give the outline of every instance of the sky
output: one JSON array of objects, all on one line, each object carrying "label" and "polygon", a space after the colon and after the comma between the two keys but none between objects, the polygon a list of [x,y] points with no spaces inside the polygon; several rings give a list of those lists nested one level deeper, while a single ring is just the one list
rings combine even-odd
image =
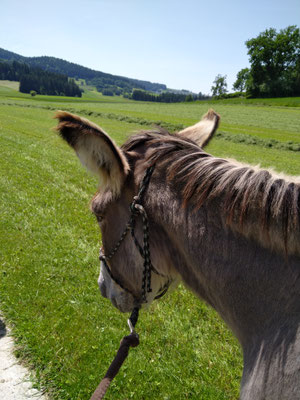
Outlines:
[{"label": "sky", "polygon": [[290,25],[300,26],[300,0],[181,0],[25,0],[0,0],[1,19],[0,28],[0,47],[25,56],[54,56],[97,70],[113,74],[165,84],[170,88],[187,90],[209,94],[215,77],[219,74],[227,76],[228,89],[231,90],[238,71],[249,65],[245,41],[254,37],[268,28],[283,29]]}]

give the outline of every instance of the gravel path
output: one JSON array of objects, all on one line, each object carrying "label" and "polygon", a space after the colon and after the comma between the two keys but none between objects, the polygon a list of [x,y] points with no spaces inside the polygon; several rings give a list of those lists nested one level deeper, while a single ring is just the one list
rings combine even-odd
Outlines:
[{"label": "gravel path", "polygon": [[28,370],[20,364],[13,354],[13,348],[14,344],[8,328],[0,317],[0,400],[26,400],[30,399],[41,400],[46,400],[46,397],[37,390],[32,387],[29,376]]}]

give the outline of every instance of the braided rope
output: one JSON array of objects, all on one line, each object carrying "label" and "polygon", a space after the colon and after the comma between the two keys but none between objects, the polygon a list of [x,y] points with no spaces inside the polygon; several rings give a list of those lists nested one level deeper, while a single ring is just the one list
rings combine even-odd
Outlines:
[{"label": "braided rope", "polygon": [[[101,249],[99,258],[102,262],[111,278],[118,285],[127,292],[132,294],[130,290],[125,287],[120,280],[113,276],[112,272],[107,263],[117,252],[128,233],[130,231],[137,249],[144,260],[144,266],[142,280],[142,294],[139,302],[146,303],[146,294],[152,291],[151,286],[151,270],[154,270],[151,261],[149,245],[149,224],[147,214],[141,203],[143,199],[146,189],[149,184],[154,168],[152,165],[146,171],[140,186],[137,197],[135,196],[130,206],[131,216],[122,233],[120,238],[108,255],[104,255]],[[138,215],[142,215],[143,237],[143,247],[141,246],[136,238],[134,231],[135,231],[136,219]]]},{"label": "braided rope", "polygon": [[116,244],[114,248],[111,251],[108,256],[105,256],[106,260],[110,260],[115,254],[119,248],[126,236],[128,232],[131,228],[131,221],[129,221],[126,226],[119,240]]}]

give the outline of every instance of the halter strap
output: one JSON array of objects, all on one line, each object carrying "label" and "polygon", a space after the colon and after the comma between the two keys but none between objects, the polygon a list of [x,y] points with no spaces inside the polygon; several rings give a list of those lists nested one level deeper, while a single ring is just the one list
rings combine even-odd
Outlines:
[{"label": "halter strap", "polygon": [[[101,248],[99,258],[102,262],[111,279],[124,290],[132,295],[139,304],[146,303],[146,294],[152,292],[151,283],[151,271],[152,271],[160,275],[153,266],[151,262],[149,243],[149,223],[147,214],[144,208],[141,204],[146,190],[149,184],[152,174],[154,170],[154,166],[149,166],[146,171],[139,188],[138,194],[134,197],[130,207],[131,216],[120,238],[116,244],[106,257],[102,249]],[[113,275],[111,270],[108,265],[107,261],[111,259],[117,252],[129,231],[130,231],[137,249],[144,260],[144,265],[142,281],[142,294],[140,299],[136,299],[136,298],[129,289],[124,286],[122,282]],[[143,246],[140,245],[135,235],[136,218],[140,215],[142,216],[143,236]],[[165,294],[171,282],[167,282],[162,291],[157,297],[158,298]]]}]

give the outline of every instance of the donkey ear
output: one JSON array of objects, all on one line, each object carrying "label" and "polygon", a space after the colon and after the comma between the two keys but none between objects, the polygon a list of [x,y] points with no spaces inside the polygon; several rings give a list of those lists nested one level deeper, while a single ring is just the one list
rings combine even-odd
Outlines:
[{"label": "donkey ear", "polygon": [[202,118],[201,121],[192,126],[188,127],[178,133],[181,135],[196,142],[202,148],[206,146],[213,136],[219,125],[220,117],[214,110],[210,109]]},{"label": "donkey ear", "polygon": [[59,121],[57,129],[63,139],[67,141],[70,146],[75,150],[82,164],[89,170],[97,174],[100,179],[100,186],[104,189],[108,188],[112,190],[115,196],[119,194],[123,183],[129,171],[129,165],[122,151],[100,127],[86,119],[80,117],[67,112],[59,111],[55,116]]}]

